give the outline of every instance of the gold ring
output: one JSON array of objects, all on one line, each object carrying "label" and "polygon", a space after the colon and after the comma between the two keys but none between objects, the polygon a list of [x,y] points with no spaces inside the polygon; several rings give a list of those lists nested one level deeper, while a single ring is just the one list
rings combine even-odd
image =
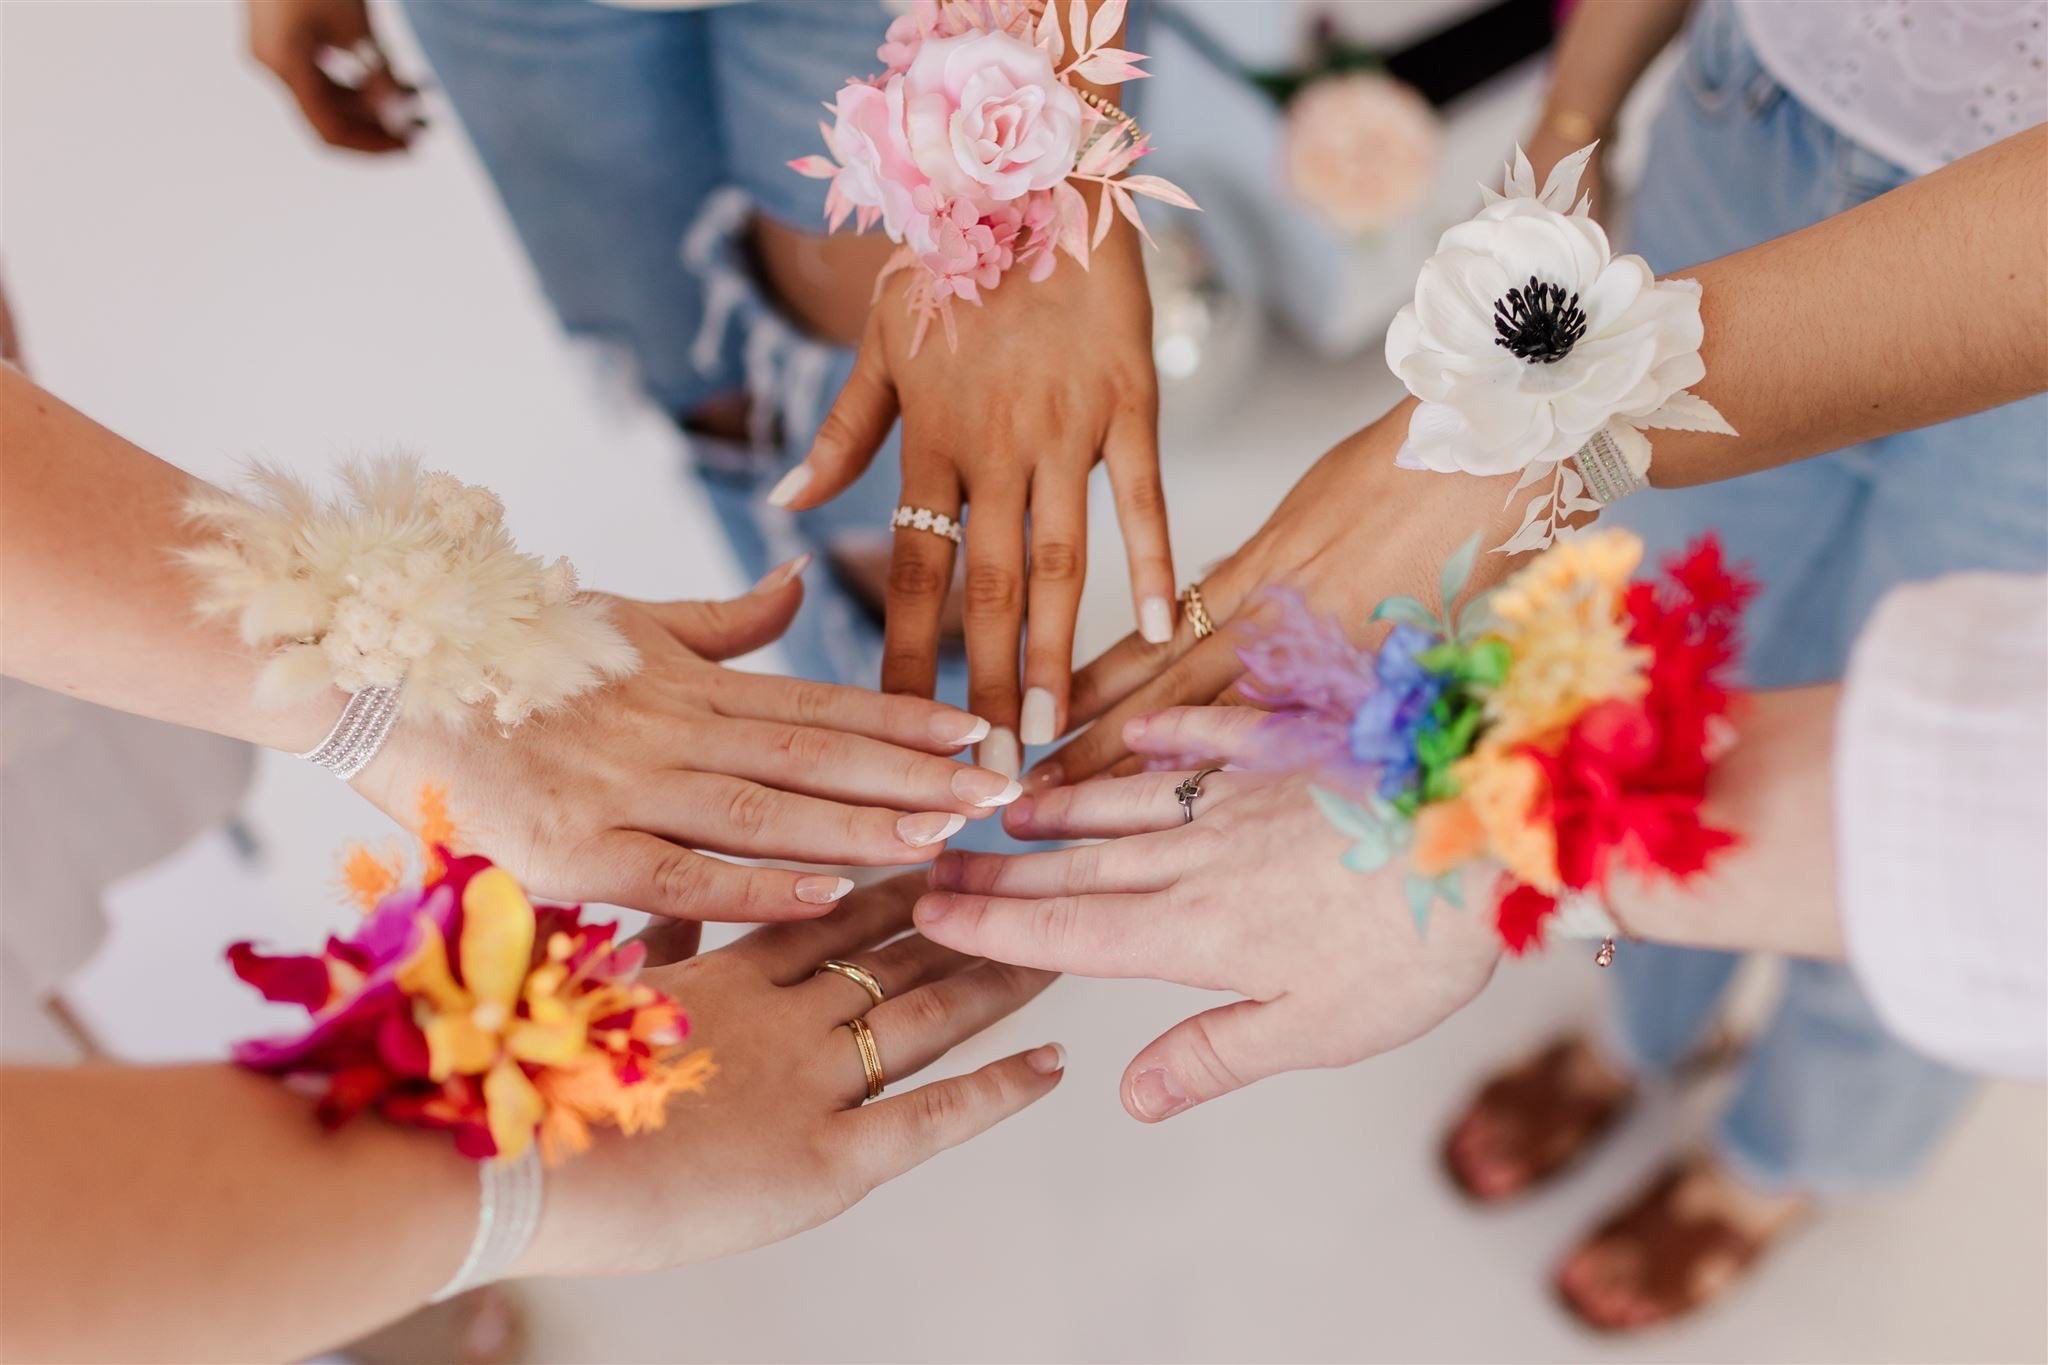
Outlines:
[{"label": "gold ring", "polygon": [[1197,641],[1205,639],[1215,632],[1215,627],[1203,601],[1199,587],[1191,584],[1185,589],[1181,604],[1184,618],[1193,629]]},{"label": "gold ring", "polygon": [[867,993],[873,1005],[882,1004],[886,994],[878,979],[868,970],[856,964],[841,960],[827,960],[814,972],[814,976],[830,973],[839,975],[855,983]]},{"label": "gold ring", "polygon": [[845,1025],[852,1033],[858,1049],[864,1073],[867,1100],[872,1100],[882,1095],[885,1081],[878,1045],[871,1029],[863,1018],[855,1017]]}]

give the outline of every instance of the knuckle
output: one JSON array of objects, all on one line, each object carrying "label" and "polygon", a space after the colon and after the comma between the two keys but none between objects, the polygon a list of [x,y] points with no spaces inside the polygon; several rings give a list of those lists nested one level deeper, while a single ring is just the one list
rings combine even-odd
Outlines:
[{"label": "knuckle", "polygon": [[1035,579],[1053,583],[1069,583],[1080,577],[1084,567],[1084,553],[1077,543],[1064,539],[1049,539],[1035,546],[1032,555],[1031,571]]},{"label": "knuckle", "polygon": [[1162,483],[1154,469],[1129,479],[1122,493],[1121,502],[1127,516],[1148,519],[1162,516],[1166,509],[1166,500]]},{"label": "knuckle", "polygon": [[[825,731],[810,727],[815,723],[809,719],[780,729],[773,746],[777,756],[785,760],[790,767],[800,770],[807,770],[822,766],[830,756],[831,738]],[[796,708],[803,709],[800,701]]]},{"label": "knuckle", "polygon": [[932,656],[923,650],[906,646],[885,647],[883,658],[883,676],[890,679],[916,679],[928,672],[934,666]]},{"label": "knuckle", "polygon": [[888,586],[891,593],[905,597],[928,597],[942,594],[947,588],[946,578],[935,563],[923,557],[899,554],[893,559],[888,577]]},{"label": "knuckle", "polygon": [[978,614],[1012,613],[1020,604],[1020,586],[1016,574],[1006,567],[988,564],[978,564],[969,566],[965,584],[965,601],[969,611]]},{"label": "knuckle", "polygon": [[1190,1021],[1187,1042],[1188,1050],[1195,1062],[1215,1083],[1215,1089],[1219,1091],[1237,1089],[1246,1082],[1225,1058],[1217,1046],[1212,1021],[1199,1015]]},{"label": "knuckle", "polygon": [[937,1034],[944,1030],[955,1013],[956,1005],[952,988],[944,981],[912,992],[902,997],[906,1026],[913,1032],[919,1034]]},{"label": "knuckle", "polygon": [[662,857],[653,870],[654,889],[660,902],[668,906],[687,907],[705,891],[706,873],[704,861],[699,855],[680,849]]},{"label": "knuckle", "polygon": [[736,833],[748,840],[756,839],[772,826],[774,798],[766,788],[748,785],[736,792],[728,803],[727,818]]},{"label": "knuckle", "polygon": [[916,1120],[920,1127],[942,1133],[952,1130],[967,1119],[973,1107],[970,1086],[964,1081],[954,1083],[938,1083],[925,1086],[913,1093],[917,1106]]}]

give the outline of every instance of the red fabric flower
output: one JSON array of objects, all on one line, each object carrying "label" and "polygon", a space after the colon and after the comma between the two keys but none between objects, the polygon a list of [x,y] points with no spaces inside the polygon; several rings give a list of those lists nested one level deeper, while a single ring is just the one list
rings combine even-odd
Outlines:
[{"label": "red fabric flower", "polygon": [[1510,878],[1503,878],[1504,889],[1496,899],[1496,929],[1508,952],[1517,956],[1541,944],[1543,923],[1557,910],[1556,899],[1533,887]]}]

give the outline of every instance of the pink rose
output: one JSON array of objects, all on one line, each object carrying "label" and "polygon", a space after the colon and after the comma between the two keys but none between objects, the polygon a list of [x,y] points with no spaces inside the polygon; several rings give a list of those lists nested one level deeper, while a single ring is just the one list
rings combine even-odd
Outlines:
[{"label": "pink rose", "polygon": [[1287,107],[1286,169],[1294,194],[1338,228],[1348,232],[1367,232],[1384,226],[1417,205],[1433,181],[1441,133],[1435,110],[1411,87],[1379,74],[1361,73],[1319,79],[1300,92]]},{"label": "pink rose", "polygon": [[1050,57],[1040,48],[1003,32],[976,32],[954,37],[926,37],[901,81],[911,159],[919,171],[945,195],[1003,202],[1062,183],[1073,170],[1083,122],[1083,107],[1076,94],[1056,77]]},{"label": "pink rose", "polygon": [[841,167],[834,180],[834,189],[840,198],[856,208],[881,214],[886,232],[894,240],[902,240],[914,213],[912,195],[926,181],[913,162],[905,131],[902,81],[894,78],[883,88],[857,83],[841,87],[835,101],[836,122],[830,133],[830,145]]}]

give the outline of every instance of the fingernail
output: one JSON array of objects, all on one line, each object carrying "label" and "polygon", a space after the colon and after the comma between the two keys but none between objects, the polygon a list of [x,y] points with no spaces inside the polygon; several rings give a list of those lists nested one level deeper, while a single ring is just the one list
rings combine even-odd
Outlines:
[{"label": "fingernail", "polygon": [[1023,779],[1027,793],[1035,793],[1044,791],[1059,785],[1063,782],[1063,771],[1057,763],[1049,763],[1034,770]]},{"label": "fingernail", "polygon": [[950,890],[957,889],[958,875],[964,867],[964,857],[960,854],[950,850],[939,855],[930,866],[928,877],[928,887],[933,890]]},{"label": "fingernail", "polygon": [[766,500],[770,506],[785,507],[795,500],[813,480],[813,472],[807,464],[799,464],[784,475],[769,493]]},{"label": "fingernail", "polygon": [[1148,597],[1141,602],[1139,610],[1139,625],[1141,637],[1150,644],[1165,644],[1171,641],[1173,633],[1172,609],[1168,601],[1160,597]]},{"label": "fingernail", "polygon": [[1162,1119],[1189,1107],[1189,1099],[1180,1089],[1170,1072],[1164,1068],[1152,1068],[1140,1073],[1132,1082],[1131,1093],[1132,1103],[1142,1117],[1153,1120]]},{"label": "fingernail", "polygon": [[1016,735],[1006,727],[993,727],[979,746],[977,757],[979,765],[1008,777],[1017,777],[1021,767],[1021,756]]},{"label": "fingernail", "polygon": [[903,842],[914,847],[922,847],[941,842],[955,834],[965,825],[965,815],[929,812],[903,816],[896,825],[899,836]]},{"label": "fingernail", "polygon": [[930,732],[938,742],[956,750],[981,742],[990,732],[990,722],[966,712],[950,711],[933,719]]},{"label": "fingernail", "polygon": [[1055,737],[1055,701],[1049,689],[1033,687],[1026,690],[1020,714],[1019,737],[1024,745],[1042,745],[1051,743]]},{"label": "fingernail", "polygon": [[1010,806],[1003,816],[1005,828],[1014,833],[1022,833],[1030,829],[1035,802],[1031,798],[1023,797]]},{"label": "fingernail", "polygon": [[1035,1049],[1025,1055],[1025,1062],[1033,1071],[1043,1075],[1051,1075],[1063,1070],[1065,1063],[1065,1049],[1060,1044],[1052,1043]]},{"label": "fingernail", "polygon": [[808,876],[799,879],[793,886],[796,899],[809,904],[830,904],[843,898],[854,888],[854,882],[846,877]]},{"label": "fingernail", "polygon": [[754,594],[765,594],[775,591],[803,573],[812,562],[813,554],[806,552],[771,570],[758,581],[750,591]]},{"label": "fingernail", "polygon": [[944,918],[950,907],[944,895],[928,895],[918,900],[913,908],[913,921],[922,926],[928,926]]},{"label": "fingernail", "polygon": [[1134,743],[1142,739],[1149,726],[1149,716],[1138,716],[1131,719],[1126,722],[1123,729],[1123,737],[1126,743]]},{"label": "fingernail", "polygon": [[983,768],[962,766],[951,778],[950,783],[953,792],[959,799],[979,808],[1007,806],[1022,794],[1022,786],[1017,780]]}]

